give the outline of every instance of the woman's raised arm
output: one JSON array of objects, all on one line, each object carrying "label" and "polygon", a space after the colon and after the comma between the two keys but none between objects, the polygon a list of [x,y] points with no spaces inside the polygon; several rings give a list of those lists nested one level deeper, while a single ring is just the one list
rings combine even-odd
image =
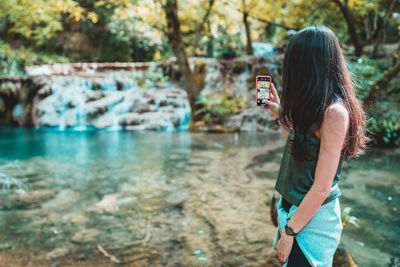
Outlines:
[{"label": "woman's raised arm", "polygon": [[[277,119],[279,116],[280,103],[280,99],[276,90],[273,83],[271,83],[271,90],[272,92],[271,101],[265,100],[264,98],[263,102],[269,105],[265,107],[261,106],[260,107],[260,108],[265,109],[269,109],[271,112],[274,118]],[[284,141],[286,142],[288,135],[289,131],[278,121],[283,137]]]}]

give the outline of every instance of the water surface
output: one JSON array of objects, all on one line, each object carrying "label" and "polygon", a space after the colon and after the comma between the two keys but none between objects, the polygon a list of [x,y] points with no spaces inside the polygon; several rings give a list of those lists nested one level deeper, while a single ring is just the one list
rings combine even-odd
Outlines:
[{"label": "water surface", "polygon": [[[82,132],[24,129],[0,129],[0,171],[15,178],[20,184],[11,183],[11,188],[1,191],[0,221],[2,252],[1,265],[23,266],[29,263],[39,265],[73,265],[94,266],[123,263],[144,266],[211,266],[228,265],[251,266],[273,262],[271,245],[275,230],[269,218],[269,205],[283,149],[283,142],[279,134],[273,133],[210,134],[181,132],[160,132],[90,131]],[[360,227],[349,225],[344,229],[341,246],[346,246],[359,266],[385,266],[389,255],[400,257],[400,212],[400,154],[398,150],[374,150],[358,159],[343,163],[341,208],[350,207]]]}]

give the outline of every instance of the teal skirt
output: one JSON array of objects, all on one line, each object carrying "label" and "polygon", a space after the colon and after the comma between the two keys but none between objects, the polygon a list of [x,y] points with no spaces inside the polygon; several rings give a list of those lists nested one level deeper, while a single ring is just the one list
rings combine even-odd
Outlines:
[{"label": "teal skirt", "polygon": [[[340,209],[339,198],[335,198],[335,199],[321,206],[307,224],[301,230],[296,237],[298,244],[300,248],[311,265],[317,267],[331,267],[332,265],[334,254],[339,244],[343,228],[341,220],[341,213]],[[296,211],[298,207],[294,205],[292,205],[288,213],[282,206],[282,198],[280,198],[277,209],[278,217],[278,228],[273,242],[273,246],[276,251],[278,242],[286,224]],[[287,262],[282,266],[286,267]]]}]

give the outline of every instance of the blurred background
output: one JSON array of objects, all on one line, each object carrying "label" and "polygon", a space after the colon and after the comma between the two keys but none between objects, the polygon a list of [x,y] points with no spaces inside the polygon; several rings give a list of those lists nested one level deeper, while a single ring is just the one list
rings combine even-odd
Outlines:
[{"label": "blurred background", "polygon": [[341,243],[335,256],[334,266],[397,266],[400,255],[400,150],[400,0],[297,0],[291,1],[215,0],[0,0],[0,266],[280,266],[271,245],[276,231],[272,218],[274,188],[284,146],[280,131],[269,111],[255,106],[255,76],[270,75],[277,89],[281,93],[281,70],[284,51],[290,36],[306,26],[325,25],[331,28],[338,38],[353,76],[356,91],[368,117],[368,135],[372,139],[366,154],[357,159],[344,162],[340,199],[344,229]]}]

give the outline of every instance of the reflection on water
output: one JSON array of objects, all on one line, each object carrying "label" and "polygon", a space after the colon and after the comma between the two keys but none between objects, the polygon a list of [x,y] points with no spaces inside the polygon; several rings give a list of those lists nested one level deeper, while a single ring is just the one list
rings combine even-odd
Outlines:
[{"label": "reflection on water", "polygon": [[[1,171],[16,178],[26,186],[22,190],[15,186],[0,193],[0,224],[3,256],[0,260],[1,265],[7,264],[24,266],[29,262],[38,265],[49,263],[65,265],[79,262],[91,264],[134,263],[139,266],[175,266],[181,264],[185,266],[206,266],[231,265],[252,266],[265,263],[272,250],[271,244],[275,229],[269,219],[269,204],[283,149],[283,142],[278,134],[211,134],[179,132],[118,132],[100,131],[78,132],[20,129],[1,129],[0,134],[0,165],[15,164]],[[400,256],[399,208],[400,200],[400,156],[398,150],[372,152],[343,166],[341,207],[353,207],[352,215],[359,218],[359,228],[352,225],[345,227],[342,242],[361,266],[383,266],[390,254]]]}]

